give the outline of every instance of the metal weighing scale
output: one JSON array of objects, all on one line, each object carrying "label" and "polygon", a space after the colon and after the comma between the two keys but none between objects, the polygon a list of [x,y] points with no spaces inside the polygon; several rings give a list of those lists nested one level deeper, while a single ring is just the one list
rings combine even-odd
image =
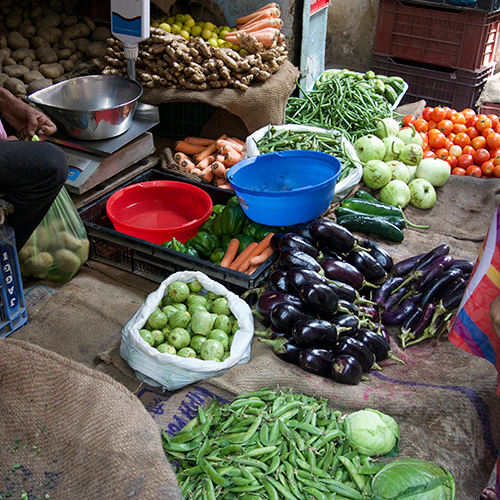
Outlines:
[{"label": "metal weighing scale", "polygon": [[59,145],[66,155],[69,167],[69,175],[65,186],[70,193],[82,194],[151,154],[155,151],[153,136],[148,130],[159,123],[159,113],[157,107],[142,103],[138,103],[132,124],[128,130],[119,136],[114,138],[94,141],[80,140],[70,137],[60,130],[46,139]]}]

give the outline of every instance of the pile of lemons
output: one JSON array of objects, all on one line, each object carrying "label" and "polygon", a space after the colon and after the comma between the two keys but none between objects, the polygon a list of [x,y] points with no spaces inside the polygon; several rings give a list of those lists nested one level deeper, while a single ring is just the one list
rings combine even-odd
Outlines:
[{"label": "pile of lemons", "polygon": [[196,37],[201,37],[211,45],[217,48],[232,48],[239,51],[240,46],[225,41],[226,34],[237,29],[226,26],[215,26],[212,22],[195,21],[190,14],[179,14],[169,17],[164,17],[152,21],[151,26],[157,28],[163,29],[164,31],[182,36],[188,41],[191,36]]}]

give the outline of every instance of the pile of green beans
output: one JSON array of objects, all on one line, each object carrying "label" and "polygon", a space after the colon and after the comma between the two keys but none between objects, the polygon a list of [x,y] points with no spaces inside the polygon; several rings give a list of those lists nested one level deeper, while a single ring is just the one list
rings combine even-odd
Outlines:
[{"label": "pile of green beans", "polygon": [[273,126],[269,126],[268,130],[264,136],[255,143],[261,154],[289,150],[306,150],[323,152],[330,154],[335,157],[341,162],[342,168],[341,174],[337,180],[339,182],[348,176],[352,171],[356,169],[356,165],[348,155],[345,150],[345,143],[343,142],[341,133],[335,136],[330,133],[324,133],[308,131],[300,131],[283,128],[278,130]]},{"label": "pile of green beans", "polygon": [[319,86],[308,93],[303,92],[303,97],[290,97],[287,102],[285,122],[291,124],[311,125],[329,129],[344,131],[353,143],[357,138],[374,132],[377,120],[392,116],[391,105],[384,95],[379,93],[376,87],[363,79],[359,79],[353,72],[347,72],[339,71]]},{"label": "pile of green beans", "polygon": [[215,397],[206,409],[198,408],[198,415],[172,437],[163,431],[162,441],[167,457],[177,469],[177,478],[184,499],[194,498],[204,500],[256,500],[261,499],[310,500],[362,500],[371,493],[371,479],[383,467],[352,448],[345,434],[342,413],[328,408],[326,400],[320,400],[302,394],[264,388],[256,392],[240,395],[233,402],[221,405]]}]

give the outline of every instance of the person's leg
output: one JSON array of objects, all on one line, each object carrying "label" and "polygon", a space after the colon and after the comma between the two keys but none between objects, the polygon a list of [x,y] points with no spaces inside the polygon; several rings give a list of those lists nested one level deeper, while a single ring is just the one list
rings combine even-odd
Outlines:
[{"label": "person's leg", "polygon": [[0,192],[4,200],[14,205],[14,211],[6,217],[5,223],[11,226],[14,230],[17,250],[20,250],[43,219],[55,199],[66,182],[68,174],[68,167],[65,153],[57,146],[48,142],[14,141],[2,141],[0,145]]},{"label": "person's leg", "polygon": [[481,498],[483,500],[495,500],[496,498],[495,490],[496,490],[495,486],[491,486],[482,491],[480,499]]}]

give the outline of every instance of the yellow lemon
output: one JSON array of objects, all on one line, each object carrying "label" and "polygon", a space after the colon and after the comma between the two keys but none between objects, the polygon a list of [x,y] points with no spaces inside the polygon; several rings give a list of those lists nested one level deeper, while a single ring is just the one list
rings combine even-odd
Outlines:
[{"label": "yellow lemon", "polygon": [[191,30],[191,35],[194,36],[200,36],[202,31],[202,27],[200,26],[193,26]]},{"label": "yellow lemon", "polygon": [[190,17],[185,19],[184,24],[186,26],[188,26],[192,28],[195,24],[195,23],[194,19]]},{"label": "yellow lemon", "polygon": [[169,23],[164,22],[159,25],[160,30],[161,29],[162,29],[167,32],[172,32],[172,29]]},{"label": "yellow lemon", "polygon": [[204,29],[209,29],[207,30],[213,31],[216,27],[213,23],[209,22],[205,22],[203,26]]},{"label": "yellow lemon", "polygon": [[187,40],[189,40],[190,36],[190,35],[186,30],[182,30],[179,32],[179,36],[180,35],[186,39]]},{"label": "yellow lemon", "polygon": [[167,23],[171,25],[175,23],[175,17],[168,17],[166,21]]},{"label": "yellow lemon", "polygon": [[180,23],[183,24],[185,20],[185,16],[182,14],[177,14],[175,17],[175,21]]},{"label": "yellow lemon", "polygon": [[206,40],[210,39],[213,32],[207,29],[203,29],[201,33],[202,38],[204,38]]},{"label": "yellow lemon", "polygon": [[207,40],[209,44],[216,48],[218,48],[218,44],[216,39],[212,38],[210,38]]}]

